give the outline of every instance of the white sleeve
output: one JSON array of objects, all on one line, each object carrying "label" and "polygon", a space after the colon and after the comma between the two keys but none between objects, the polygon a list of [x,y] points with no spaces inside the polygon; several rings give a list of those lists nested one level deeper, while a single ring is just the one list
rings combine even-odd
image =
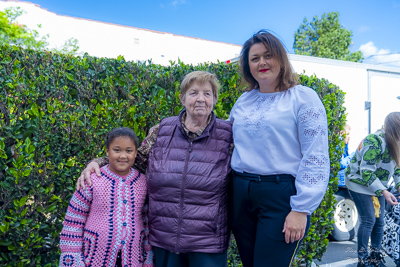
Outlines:
[{"label": "white sleeve", "polygon": [[330,166],[329,155],[327,118],[325,109],[317,94],[312,94],[307,102],[310,103],[301,107],[298,113],[297,121],[298,125],[298,136],[300,144],[302,156],[295,182],[297,194],[291,197],[291,207],[293,211],[304,212],[311,214],[319,205],[326,191],[329,180]]}]

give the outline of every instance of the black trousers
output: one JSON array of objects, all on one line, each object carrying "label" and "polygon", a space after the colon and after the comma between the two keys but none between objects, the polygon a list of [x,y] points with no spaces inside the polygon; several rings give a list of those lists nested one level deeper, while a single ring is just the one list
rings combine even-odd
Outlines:
[{"label": "black trousers", "polygon": [[165,249],[153,246],[153,250],[155,258],[155,266],[158,267],[227,267],[227,251],[220,253],[212,253],[190,252],[177,254],[169,251]]},{"label": "black trousers", "polygon": [[[296,194],[295,179],[292,175],[283,175],[261,176],[250,174],[241,174],[233,171],[232,194],[231,226],[238,246],[241,259],[244,267],[286,267],[290,266],[300,245],[302,240],[291,243],[285,243],[285,234],[282,232],[286,216],[291,212],[290,197]],[[310,225],[310,216],[307,216],[307,221],[306,234]]]}]

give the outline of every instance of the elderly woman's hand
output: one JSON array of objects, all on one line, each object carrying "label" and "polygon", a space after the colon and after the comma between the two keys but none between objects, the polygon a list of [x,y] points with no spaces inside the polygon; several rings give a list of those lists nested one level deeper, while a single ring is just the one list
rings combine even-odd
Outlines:
[{"label": "elderly woman's hand", "polygon": [[79,190],[82,188],[84,191],[85,187],[85,180],[89,186],[91,186],[91,182],[90,177],[91,173],[96,172],[97,176],[101,176],[100,168],[98,163],[91,161],[88,165],[82,172],[77,182],[77,190]]},{"label": "elderly woman's hand", "polygon": [[290,243],[292,243],[303,238],[304,236],[307,223],[307,214],[301,212],[291,211],[287,216],[285,220],[284,227],[282,232],[285,233],[285,239],[286,243],[292,242]]}]

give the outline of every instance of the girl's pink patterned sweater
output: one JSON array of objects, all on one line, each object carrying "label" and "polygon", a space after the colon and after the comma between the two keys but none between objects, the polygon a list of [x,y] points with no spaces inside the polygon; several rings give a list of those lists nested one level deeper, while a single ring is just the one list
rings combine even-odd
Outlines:
[{"label": "girl's pink patterned sweater", "polygon": [[133,169],[127,176],[120,176],[110,171],[107,165],[101,168],[101,178],[94,173],[91,176],[92,185],[84,190],[76,191],[71,199],[65,216],[64,225],[60,238],[61,255],[60,260],[60,266],[115,266],[116,259],[120,249],[122,254],[122,266],[131,267],[147,267],[153,266],[153,255],[148,241],[147,212],[145,203],[147,190],[146,176]]}]

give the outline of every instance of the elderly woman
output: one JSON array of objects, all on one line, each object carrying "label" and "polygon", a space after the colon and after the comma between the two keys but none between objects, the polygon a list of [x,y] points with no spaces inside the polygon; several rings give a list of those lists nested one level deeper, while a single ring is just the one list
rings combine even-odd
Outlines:
[{"label": "elderly woman", "polygon": [[[228,217],[228,187],[230,168],[230,148],[233,141],[231,123],[217,118],[212,110],[217,101],[219,88],[216,76],[208,72],[196,71],[187,75],[181,83],[181,90],[180,99],[184,107],[178,116],[171,117],[164,119],[157,125],[150,129],[149,133],[138,150],[138,156],[135,164],[137,168],[145,170],[148,182],[150,243],[153,247],[156,267],[176,267],[183,266],[196,267],[211,266],[227,266],[227,251],[229,240]],[[79,179],[77,188],[84,187],[84,179],[90,184],[89,175],[94,171],[99,174],[99,165],[107,164],[105,158],[95,160],[88,165]]]}]

